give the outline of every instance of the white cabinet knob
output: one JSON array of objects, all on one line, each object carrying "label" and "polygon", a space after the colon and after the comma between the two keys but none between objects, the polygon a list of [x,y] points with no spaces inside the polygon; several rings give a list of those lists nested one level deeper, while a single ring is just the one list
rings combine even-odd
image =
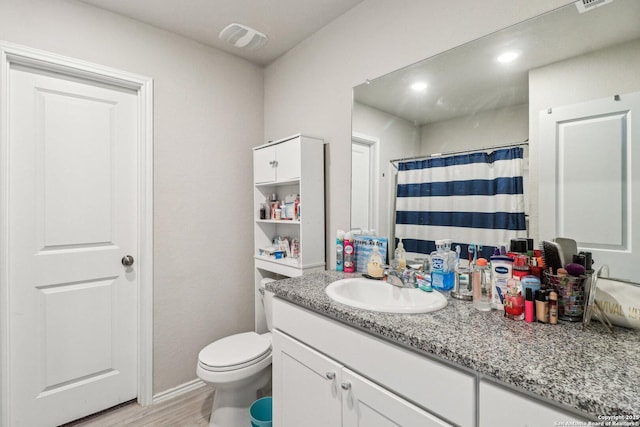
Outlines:
[{"label": "white cabinet knob", "polygon": [[335,379],[336,375],[336,373],[332,371],[330,371],[326,373],[325,376],[328,380],[332,380]]},{"label": "white cabinet knob", "polygon": [[351,386],[351,383],[347,381],[348,382],[344,382],[341,384],[341,388],[344,390],[350,390]]}]

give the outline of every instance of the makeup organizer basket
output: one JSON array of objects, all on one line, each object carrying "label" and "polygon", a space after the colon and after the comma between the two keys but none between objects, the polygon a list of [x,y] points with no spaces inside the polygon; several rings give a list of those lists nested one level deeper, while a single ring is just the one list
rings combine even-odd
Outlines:
[{"label": "makeup organizer basket", "polygon": [[546,282],[548,287],[556,289],[558,296],[558,320],[574,322],[582,322],[585,308],[586,298],[585,281],[588,276],[582,276],[578,277],[572,276],[561,276],[549,273],[545,271]]}]

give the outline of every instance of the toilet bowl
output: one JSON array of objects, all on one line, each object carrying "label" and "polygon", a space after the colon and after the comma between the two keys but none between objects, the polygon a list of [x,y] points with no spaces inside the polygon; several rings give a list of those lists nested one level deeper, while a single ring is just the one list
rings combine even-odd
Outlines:
[{"label": "toilet bowl", "polygon": [[[215,389],[209,427],[245,427],[251,425],[249,413],[249,406],[259,397],[257,392],[269,384],[271,377],[271,333],[259,334],[255,332],[244,332],[220,339],[208,345],[200,351],[196,371],[199,378],[203,381],[212,385]],[[264,311],[269,331],[271,329],[271,294],[267,292],[263,296]],[[260,284],[263,286],[270,279],[266,279]]]}]

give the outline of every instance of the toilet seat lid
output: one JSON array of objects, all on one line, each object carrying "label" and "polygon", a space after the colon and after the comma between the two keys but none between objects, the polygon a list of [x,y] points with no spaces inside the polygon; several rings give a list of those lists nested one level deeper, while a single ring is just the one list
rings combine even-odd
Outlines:
[{"label": "toilet seat lid", "polygon": [[199,361],[208,367],[213,370],[221,370],[225,368],[238,367],[238,365],[246,365],[250,364],[257,359],[263,359],[271,350],[271,340],[254,332],[247,332],[225,337],[210,344],[200,351],[199,356]]}]

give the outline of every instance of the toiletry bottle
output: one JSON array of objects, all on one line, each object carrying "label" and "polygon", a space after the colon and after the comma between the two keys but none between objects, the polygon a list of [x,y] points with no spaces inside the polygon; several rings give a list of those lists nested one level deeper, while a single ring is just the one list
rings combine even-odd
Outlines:
[{"label": "toiletry bottle", "polygon": [[344,242],[345,232],[342,230],[338,230],[336,237],[336,271],[343,271],[344,267],[343,263],[344,259]]},{"label": "toiletry bottle", "polygon": [[299,239],[295,238],[293,238],[291,242],[291,253],[292,258],[296,258],[296,259],[300,257],[300,243]]},{"label": "toiletry bottle", "polygon": [[533,296],[533,288],[526,288],[525,297],[525,320],[527,323],[531,323],[535,320],[535,316]]},{"label": "toiletry bottle", "polygon": [[497,256],[491,256],[490,260],[491,264],[492,296],[492,308],[502,310],[503,308],[503,299],[506,294],[507,287],[507,282],[512,276],[513,259],[505,255],[499,255]]},{"label": "toiletry bottle", "polygon": [[473,304],[475,308],[481,311],[491,311],[491,285],[489,277],[489,269],[487,261],[485,258],[478,258],[476,262],[472,275],[473,300]]},{"label": "toiletry bottle", "polygon": [[398,271],[402,271],[406,269],[406,252],[403,245],[402,238],[399,238],[399,243],[395,250],[394,255],[394,266]]},{"label": "toiletry bottle", "polygon": [[293,211],[294,218],[295,220],[299,220],[299,209],[298,209],[300,202],[300,196],[298,195],[297,194],[294,203],[294,213]]},{"label": "toiletry bottle", "polygon": [[281,212],[281,216],[280,219],[287,219],[287,210],[285,201],[284,200],[280,202],[280,206],[279,207]]},{"label": "toiletry bottle", "polygon": [[536,305],[535,309],[536,315],[536,320],[541,323],[548,323],[549,319],[549,314],[547,298],[547,294],[546,290],[542,289],[536,292]]},{"label": "toiletry bottle", "polygon": [[369,276],[376,278],[382,278],[384,274],[383,264],[382,258],[379,252],[378,241],[374,240],[373,252],[370,257],[367,264],[367,272]]},{"label": "toiletry bottle", "polygon": [[436,240],[436,250],[431,253],[432,266],[431,277],[432,287],[439,290],[447,291],[452,289],[454,285],[454,272],[449,267],[449,255],[444,248],[444,242],[441,240]]},{"label": "toiletry bottle", "polygon": [[344,272],[351,273],[355,271],[355,253],[354,240],[351,232],[347,232],[344,237],[344,259],[343,257],[344,265]]},{"label": "toiletry bottle", "polygon": [[521,292],[522,287],[520,281],[515,277],[507,281],[507,294],[504,300],[504,308],[506,316],[507,317],[513,320],[520,320],[524,319],[524,311],[525,307],[524,298]]},{"label": "toiletry bottle", "polygon": [[549,324],[557,324],[558,318],[558,293],[554,290],[549,291]]},{"label": "toiletry bottle", "polygon": [[447,252],[448,256],[448,266],[450,271],[455,271],[455,269],[458,263],[458,254],[454,251],[452,249],[452,239],[443,239],[443,243],[445,252]]}]

